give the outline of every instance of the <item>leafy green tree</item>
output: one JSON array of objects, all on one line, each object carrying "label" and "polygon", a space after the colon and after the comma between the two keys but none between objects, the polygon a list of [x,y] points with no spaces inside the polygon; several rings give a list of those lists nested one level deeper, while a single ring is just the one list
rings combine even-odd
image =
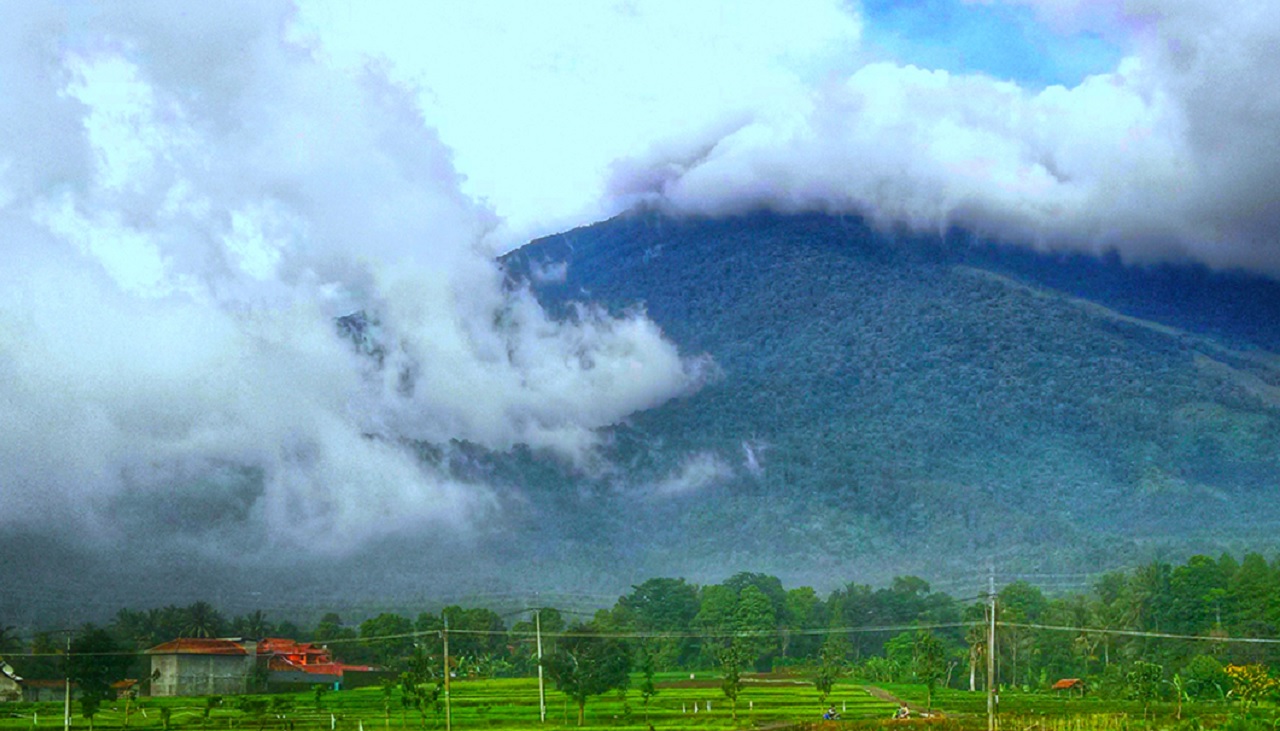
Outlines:
[{"label": "leafy green tree", "polygon": [[1132,666],[1125,677],[1128,694],[1131,699],[1141,701],[1144,706],[1144,719],[1146,716],[1150,703],[1158,699],[1163,689],[1164,676],[1164,669],[1158,664],[1142,661],[1136,661]]},{"label": "leafy green tree", "polygon": [[921,629],[916,632],[912,641],[912,669],[915,677],[926,685],[926,708],[931,709],[934,692],[938,683],[946,674],[948,669],[946,647],[931,631]]},{"label": "leafy green tree", "polygon": [[1230,578],[1235,572],[1232,562],[1224,563],[1207,556],[1197,555],[1188,559],[1187,563],[1172,569],[1168,586],[1169,598],[1169,622],[1167,631],[1190,634],[1201,634],[1213,628],[1219,628]]},{"label": "leafy green tree", "polygon": [[1189,697],[1199,700],[1213,699],[1218,700],[1224,699],[1232,687],[1232,682],[1221,663],[1210,655],[1201,654],[1193,657],[1184,668],[1182,674],[1184,678],[1186,692]]},{"label": "leafy green tree", "polygon": [[734,611],[732,626],[737,635],[736,640],[737,649],[746,665],[753,666],[758,670],[767,670],[770,656],[777,648],[776,632],[777,620],[773,605],[763,591],[753,584],[749,584],[740,591]]},{"label": "leafy green tree", "polygon": [[892,682],[909,682],[914,679],[915,632],[902,632],[891,638],[885,645],[885,657],[894,674],[892,678]]},{"label": "leafy green tree", "polygon": [[313,632],[314,641],[321,643],[337,640],[355,639],[357,636],[355,630],[344,625],[340,616],[335,613],[326,613],[321,618]]},{"label": "leafy green tree", "polygon": [[[403,715],[405,710],[412,708],[418,711],[423,726],[426,727],[426,710],[431,709],[438,712],[444,679],[442,673],[435,670],[435,666],[421,647],[416,647],[406,669],[399,677],[399,686],[402,708],[402,725],[404,725]],[[384,696],[389,696],[389,690],[384,686]]]},{"label": "leafy green tree", "polygon": [[584,725],[586,700],[590,697],[626,687],[629,681],[630,653],[625,643],[615,638],[601,636],[593,625],[579,624],[569,628],[568,633],[560,639],[555,652],[544,658],[544,666],[559,690],[575,702],[578,708],[578,725]]},{"label": "leafy green tree", "polygon": [[833,689],[837,679],[846,672],[847,664],[845,658],[847,642],[843,634],[831,633],[828,637],[822,649],[814,683],[819,695],[820,705],[825,705]]},{"label": "leafy green tree", "polygon": [[467,633],[450,634],[450,652],[452,656],[476,658],[497,656],[503,653],[507,642],[506,627],[500,615],[487,608],[464,608],[457,606],[447,606],[442,613],[448,620],[449,630],[463,630]]},{"label": "leafy green tree", "polygon": [[733,721],[737,722],[737,706],[743,684],[742,671],[744,664],[749,661],[752,655],[752,651],[746,643],[732,642],[718,651],[720,669],[722,674],[721,689],[725,697],[730,701]]},{"label": "leafy green tree", "polygon": [[[832,592],[827,602],[828,610],[833,625],[853,628],[873,626],[883,623],[879,603],[870,586],[851,583],[845,587]],[[862,658],[884,654],[884,638],[879,633],[861,632],[851,636],[851,658],[856,661]]]},{"label": "leafy green tree", "polygon": [[[624,626],[636,631],[652,633],[684,633],[693,625],[700,608],[697,587],[675,578],[654,578],[632,587],[632,592],[619,598],[615,612]],[[670,669],[692,661],[696,646],[692,639],[684,636],[674,636],[666,638],[649,639],[645,641],[657,669]]]},{"label": "leafy green tree", "polygon": [[789,620],[787,613],[787,593],[778,577],[761,573],[747,572],[739,572],[722,583],[740,597],[750,586],[766,598],[772,609],[772,613],[775,618],[784,623]]},{"label": "leafy green tree", "polygon": [[443,651],[442,631],[444,626],[443,617],[437,613],[424,612],[419,614],[415,621],[414,627],[418,635],[416,643],[425,650],[428,655],[440,655]]},{"label": "leafy green tree", "polygon": [[827,621],[825,604],[811,587],[805,586],[790,590],[786,593],[785,612],[782,616],[779,653],[784,657],[815,657],[821,652],[822,638],[816,634],[805,634],[804,630],[814,630],[826,626]]},{"label": "leafy green tree", "polygon": [[[999,593],[997,609],[998,617],[1001,621],[1015,623],[1033,623],[1039,621],[1048,606],[1048,602],[1039,588],[1024,581],[1017,581],[1005,586]],[[1019,684],[1020,676],[1024,681],[1030,674],[1030,657],[1034,650],[1034,635],[1027,631],[1008,626],[1003,632],[1005,638],[997,645],[1009,651],[1009,682],[1015,685]]]},{"label": "leafy green tree", "polygon": [[655,670],[655,664],[653,656],[642,644],[637,651],[638,662],[636,666],[640,673],[642,678],[639,688],[645,715],[645,724],[649,723],[649,703],[659,692],[654,682]]},{"label": "leafy green tree", "polygon": [[67,676],[78,686],[81,696],[82,712],[89,721],[92,729],[93,718],[102,702],[112,697],[111,684],[123,677],[130,660],[129,654],[122,651],[108,631],[88,623],[77,634],[71,643],[71,653],[67,658]]},{"label": "leafy green tree", "polygon": [[408,618],[392,613],[383,613],[362,623],[359,628],[361,643],[373,653],[377,663],[386,667],[394,667],[402,665],[410,654],[414,645],[414,625]]}]

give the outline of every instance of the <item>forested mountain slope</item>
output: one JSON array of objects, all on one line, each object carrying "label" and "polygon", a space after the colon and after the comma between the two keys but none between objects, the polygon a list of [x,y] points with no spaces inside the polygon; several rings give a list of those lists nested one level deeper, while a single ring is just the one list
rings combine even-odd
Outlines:
[{"label": "forested mountain slope", "polygon": [[871,577],[912,570],[936,576],[973,570],[992,560],[1028,568],[1115,566],[1159,554],[1268,546],[1280,511],[1274,499],[1280,467],[1280,359],[1276,355],[1280,287],[1268,280],[1171,266],[1137,268],[1084,256],[1052,256],[976,242],[961,232],[944,237],[879,232],[853,217],[757,215],[719,220],[677,220],[650,213],[636,213],[529,244],[506,258],[513,281],[529,281],[544,304],[596,301],[615,309],[642,306],[687,355],[709,354],[721,375],[694,395],[640,415],[616,430],[606,455],[609,468],[589,473],[543,467],[514,474],[579,539],[663,575],[729,566],[810,580],[836,566],[857,565]]}]

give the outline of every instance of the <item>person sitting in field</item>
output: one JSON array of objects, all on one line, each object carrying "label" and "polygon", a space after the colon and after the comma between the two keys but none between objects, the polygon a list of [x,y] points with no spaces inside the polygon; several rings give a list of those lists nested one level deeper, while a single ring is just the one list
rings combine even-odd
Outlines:
[{"label": "person sitting in field", "polygon": [[834,720],[839,719],[839,715],[836,711],[833,705],[828,708],[828,709],[823,715],[823,720]]},{"label": "person sitting in field", "polygon": [[896,711],[893,718],[898,719],[902,719],[909,718],[910,714],[909,709],[905,703],[902,703]]}]

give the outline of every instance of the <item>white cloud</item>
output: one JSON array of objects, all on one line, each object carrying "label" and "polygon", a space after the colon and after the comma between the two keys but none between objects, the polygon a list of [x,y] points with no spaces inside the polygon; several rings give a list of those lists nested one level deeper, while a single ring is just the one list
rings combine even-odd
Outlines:
[{"label": "white cloud", "polygon": [[804,95],[803,80],[823,77],[832,65],[843,66],[855,52],[861,29],[858,18],[841,0],[801,0],[784,4],[763,0],[686,3],[668,0],[586,3],[567,0],[533,3],[495,1],[406,4],[392,12],[370,13],[364,4],[341,0],[303,0],[302,24],[323,39],[326,51],[346,64],[361,64],[366,54],[385,60],[394,73],[421,86],[420,102],[468,177],[462,189],[486,200],[507,220],[498,237],[505,246],[519,245],[533,234],[553,233],[614,212],[601,201],[610,163],[675,130],[699,128],[735,111],[745,113],[764,107],[785,108]]},{"label": "white cloud", "polygon": [[1035,3],[1065,28],[1117,24],[1129,29],[1133,50],[1113,72],[1086,78],[1071,88],[1055,86],[1035,91],[980,75],[956,74],[885,63],[865,64],[839,82],[812,87],[807,104],[758,112],[750,122],[700,136],[679,135],[617,165],[610,189],[620,201],[659,200],[682,212],[723,213],[764,206],[785,210],[863,211],[875,218],[935,228],[957,223],[1044,245],[1115,249],[1135,259],[1192,257],[1212,265],[1280,272],[1274,235],[1280,216],[1274,193],[1280,180],[1280,149],[1271,133],[1280,121],[1280,94],[1269,81],[1271,49],[1280,38],[1280,12],[1244,2],[1227,5],[1188,2],[1130,4],[1126,15],[1110,16],[1089,3]]},{"label": "white cloud", "polygon": [[[697,361],[686,362],[642,313],[617,318],[586,308],[568,322],[551,320],[527,292],[509,292],[480,239],[496,224],[492,213],[463,194],[451,157],[406,91],[375,69],[334,69],[314,59],[314,48],[282,41],[290,26],[288,5],[248,2],[210,10],[160,3],[5,8],[0,19],[0,87],[1,170],[0,375],[0,521],[19,523],[74,517],[84,533],[114,537],[161,517],[176,536],[244,552],[288,545],[339,552],[385,532],[419,530],[424,523],[460,527],[495,505],[493,492],[418,462],[404,441],[466,439],[495,450],[523,443],[580,461],[597,444],[598,429],[697,386]],[[385,355],[381,368],[338,334],[334,318],[358,309],[374,316]],[[194,518],[181,505],[202,505]]]},{"label": "white cloud", "polygon": [[647,487],[645,493],[651,497],[662,498],[686,495],[699,492],[731,478],[734,473],[732,467],[713,452],[701,452],[691,455],[683,460],[679,466],[663,479]]}]

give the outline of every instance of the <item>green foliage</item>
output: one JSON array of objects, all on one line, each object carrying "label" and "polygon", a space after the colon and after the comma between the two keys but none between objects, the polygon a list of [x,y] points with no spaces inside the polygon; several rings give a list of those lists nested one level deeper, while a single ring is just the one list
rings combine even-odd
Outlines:
[{"label": "green foliage", "polygon": [[91,722],[103,702],[115,698],[110,684],[123,678],[129,663],[129,657],[121,653],[119,647],[109,632],[90,623],[82,627],[73,640],[71,646],[71,654],[67,660],[67,675],[80,691],[82,713]]},{"label": "green foliage", "polygon": [[655,663],[653,655],[642,644],[637,651],[637,658],[636,669],[641,673],[641,682],[638,687],[645,713],[645,722],[649,722],[649,705],[651,700],[660,693],[654,682],[655,670]]},{"label": "green foliage", "polygon": [[832,633],[824,644],[816,674],[813,681],[819,696],[819,704],[826,704],[827,700],[835,686],[836,681],[847,671],[847,665],[845,659],[845,648],[848,642],[843,635]]},{"label": "green foliage", "polygon": [[1126,686],[1129,698],[1144,703],[1144,709],[1152,702],[1162,697],[1165,689],[1164,670],[1159,664],[1142,661],[1135,661],[1125,676]]},{"label": "green foliage", "polygon": [[360,624],[359,631],[362,645],[370,649],[376,662],[384,667],[393,668],[403,666],[414,645],[414,625],[409,619],[393,613],[383,613]]},{"label": "green foliage", "polygon": [[948,669],[946,648],[940,640],[929,631],[921,629],[916,632],[912,644],[912,669],[916,678],[925,683],[927,690],[926,708],[931,709],[934,691],[938,683],[944,676]]},{"label": "green foliage", "polygon": [[[612,431],[604,456],[626,469],[636,485],[661,484],[682,469],[690,455],[707,454],[736,466],[756,435],[769,435],[757,467],[725,474],[697,511],[675,500],[639,512],[607,497],[608,480],[513,456],[491,457],[492,467],[551,500],[568,486],[602,498],[585,511],[568,508],[559,517],[566,533],[591,545],[616,546],[620,541],[685,559],[684,566],[708,565],[729,546],[791,571],[826,565],[832,555],[917,561],[933,575],[966,569],[975,552],[1018,556],[1018,571],[1047,562],[1065,572],[1126,564],[1172,546],[1181,556],[1187,545],[1241,546],[1255,539],[1277,546],[1271,526],[1280,514],[1271,494],[1280,465],[1280,408],[1250,384],[1279,382],[1275,359],[1233,349],[1201,333],[1180,332],[1065,296],[1059,289],[1116,287],[1135,314],[1181,328],[1185,293],[1144,309],[1141,295],[1178,290],[1150,269],[1028,255],[982,244],[958,233],[946,236],[877,231],[858,217],[761,215],[713,219],[674,219],[640,212],[529,245],[504,259],[513,278],[529,274],[535,263],[569,262],[564,282],[535,282],[536,295],[554,312],[568,312],[586,293],[616,313],[640,304],[685,354],[712,356],[720,374],[696,393],[644,412]],[[1243,296],[1232,313],[1207,305],[1196,321],[1203,328],[1231,319],[1275,345],[1274,318],[1241,318],[1251,305]],[[1230,534],[1206,530],[1201,517],[1207,501],[1221,502],[1235,521]],[[1177,622],[1202,622],[1207,604],[1201,594]],[[855,641],[854,660],[880,651],[881,637]],[[1038,680],[1019,652],[1018,685]],[[1274,313],[1276,285],[1268,283],[1261,306]]]},{"label": "green foliage", "polygon": [[589,697],[627,686],[629,682],[630,652],[626,644],[618,639],[602,636],[593,625],[579,624],[570,628],[567,635],[562,637],[555,652],[544,658],[544,666],[558,689],[578,705],[578,726],[585,722],[585,703]]},{"label": "green foliage", "polygon": [[1231,687],[1231,679],[1226,673],[1223,665],[1216,659],[1208,655],[1201,654],[1190,658],[1183,670],[1185,691],[1190,698],[1202,700],[1224,700]]},{"label": "green foliage", "polygon": [[[266,697],[246,695],[237,697],[236,702],[236,707],[243,715],[253,717],[261,716],[268,709],[269,701]],[[162,715],[171,709],[162,707]]]},{"label": "green foliage", "polygon": [[[700,609],[697,588],[681,579],[669,578],[654,578],[632,587],[632,592],[619,598],[614,612],[621,625],[639,632],[682,634],[692,626]],[[656,669],[666,670],[684,666],[692,660],[696,651],[696,645],[691,638],[675,636],[667,638],[645,639],[647,652],[651,655]]]},{"label": "green foliage", "polygon": [[313,637],[316,642],[324,643],[329,641],[353,639],[357,636],[355,630],[344,625],[340,616],[336,613],[326,613],[321,618],[313,632]]}]

